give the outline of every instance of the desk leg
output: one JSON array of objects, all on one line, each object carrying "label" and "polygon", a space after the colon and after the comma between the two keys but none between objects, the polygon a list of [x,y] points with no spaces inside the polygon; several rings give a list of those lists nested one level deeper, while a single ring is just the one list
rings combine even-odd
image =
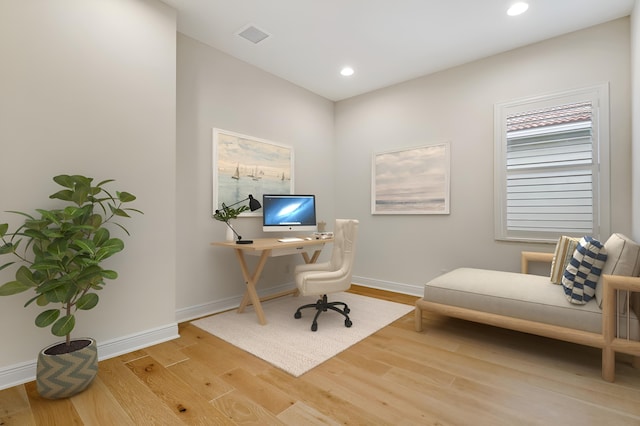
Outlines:
[{"label": "desk leg", "polygon": [[266,319],[256,290],[256,286],[266,261],[270,254],[270,250],[266,250],[262,252],[259,262],[253,274],[250,273],[242,250],[238,249],[235,250],[242,272],[246,286],[246,290],[244,294],[243,299],[238,309],[238,313],[242,313],[248,304],[253,304],[259,322],[262,326],[266,324]]},{"label": "desk leg", "polygon": [[321,253],[321,250],[316,250],[310,259],[309,254],[308,256],[307,252],[303,252],[301,253],[304,260],[306,264],[312,263],[316,263],[316,262],[318,258]]}]

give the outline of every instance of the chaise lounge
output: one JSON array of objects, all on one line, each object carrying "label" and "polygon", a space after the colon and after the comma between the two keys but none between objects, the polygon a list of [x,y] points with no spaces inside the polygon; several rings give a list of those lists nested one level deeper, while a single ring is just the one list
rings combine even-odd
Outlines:
[{"label": "chaise lounge", "polygon": [[422,311],[428,311],[448,316],[561,340],[602,349],[602,378],[611,382],[615,380],[615,352],[633,355],[633,366],[640,366],[640,277],[640,246],[622,234],[613,234],[604,245],[607,256],[596,284],[594,297],[581,304],[572,303],[565,286],[551,283],[550,277],[529,274],[529,263],[534,262],[550,262],[557,267],[565,268],[560,259],[554,259],[554,253],[522,252],[521,273],[469,268],[460,268],[437,277],[425,284],[424,297],[416,301],[415,316],[415,331],[422,331]]}]

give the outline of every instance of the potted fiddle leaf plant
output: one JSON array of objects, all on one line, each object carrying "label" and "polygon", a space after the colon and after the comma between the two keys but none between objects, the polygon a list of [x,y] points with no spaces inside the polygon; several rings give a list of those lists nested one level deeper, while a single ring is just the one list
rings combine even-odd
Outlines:
[{"label": "potted fiddle leaf plant", "polygon": [[0,255],[12,258],[9,262],[0,265],[0,270],[12,267],[16,268],[14,279],[0,286],[0,296],[9,296],[31,291],[33,296],[25,302],[25,307],[34,304],[45,309],[36,316],[35,323],[38,327],[50,327],[51,333],[66,339],[42,350],[38,357],[36,379],[38,392],[45,398],[54,399],[69,397],[84,390],[93,380],[97,373],[97,345],[93,338],[72,339],[71,334],[76,324],[77,312],[93,309],[99,302],[98,291],[104,288],[106,282],[117,278],[117,271],[103,268],[103,262],[124,249],[123,240],[111,236],[110,229],[116,228],[130,234],[117,220],[130,218],[130,212],[143,213],[136,209],[122,207],[137,198],[130,193],[122,191],[108,191],[105,186],[114,180],[105,180],[95,184],[93,178],[77,175],[59,175],[52,179],[63,188],[48,198],[62,201],[62,208],[38,209],[32,214],[16,211],[10,212],[24,217],[23,223],[10,233],[8,223],[0,223]]}]

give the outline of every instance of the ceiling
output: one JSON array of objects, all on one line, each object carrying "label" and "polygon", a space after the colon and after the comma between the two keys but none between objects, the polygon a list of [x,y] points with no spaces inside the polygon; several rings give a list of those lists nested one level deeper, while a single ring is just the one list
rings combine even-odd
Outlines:
[{"label": "ceiling", "polygon": [[[178,10],[178,31],[246,62],[331,100],[337,101],[563,34],[629,15],[635,0],[528,0],[530,7],[522,16],[510,17],[505,12],[514,0],[162,0]],[[253,26],[270,36],[255,45],[237,34],[249,26]],[[342,77],[339,72],[344,65],[349,65],[356,71],[352,77]]]}]

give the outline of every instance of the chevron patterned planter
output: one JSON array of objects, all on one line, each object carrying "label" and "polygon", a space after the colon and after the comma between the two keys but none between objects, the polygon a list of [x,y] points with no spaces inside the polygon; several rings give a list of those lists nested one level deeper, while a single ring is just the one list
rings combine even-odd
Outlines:
[{"label": "chevron patterned planter", "polygon": [[97,374],[98,366],[97,347],[96,340],[89,338],[75,339],[89,342],[87,346],[69,353],[51,355],[46,352],[62,343],[56,343],[42,350],[38,357],[36,379],[38,393],[43,397],[49,399],[58,399],[70,397],[85,390],[91,383]]}]

